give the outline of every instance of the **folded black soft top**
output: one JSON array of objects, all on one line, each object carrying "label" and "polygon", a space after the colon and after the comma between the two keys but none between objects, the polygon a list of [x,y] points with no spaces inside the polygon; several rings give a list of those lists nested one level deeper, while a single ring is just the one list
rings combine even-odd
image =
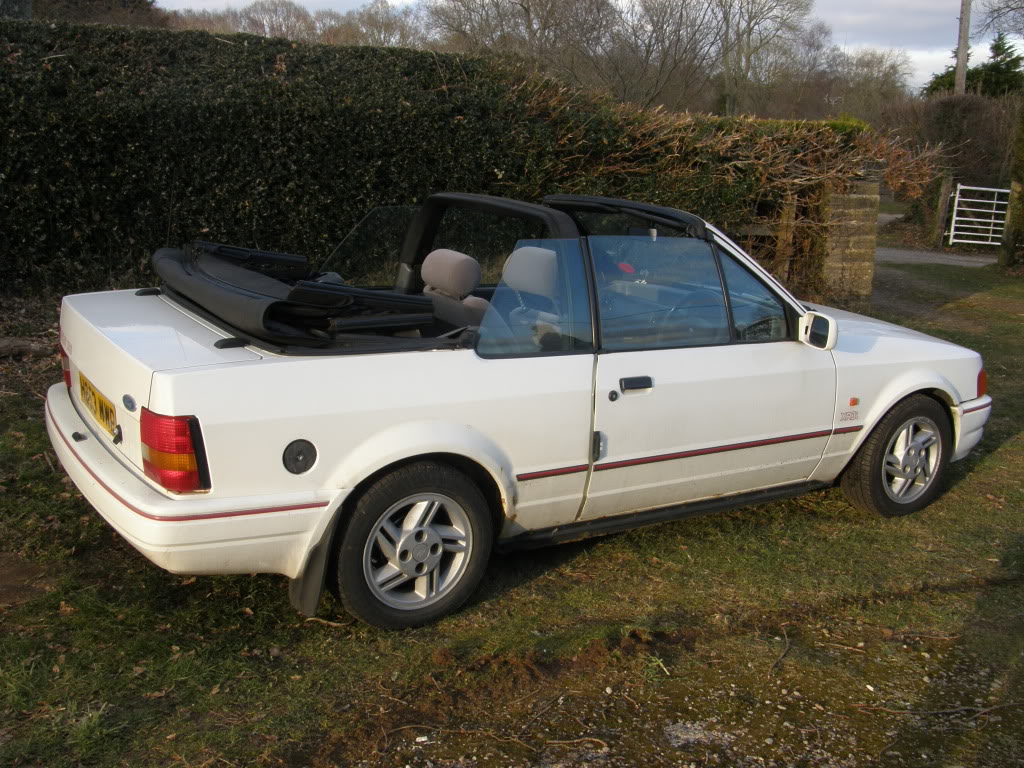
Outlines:
[{"label": "folded black soft top", "polygon": [[[231,328],[254,337],[275,342],[322,346],[331,343],[335,331],[391,331],[428,325],[433,321],[431,300],[427,297],[361,288],[333,282],[323,283],[312,280],[287,280],[257,271],[260,263],[233,258],[233,254],[220,254],[204,242],[201,247],[184,249],[165,248],[154,252],[152,266],[159,277],[172,291],[218,318]],[[269,265],[268,271],[281,273],[275,265]]]}]

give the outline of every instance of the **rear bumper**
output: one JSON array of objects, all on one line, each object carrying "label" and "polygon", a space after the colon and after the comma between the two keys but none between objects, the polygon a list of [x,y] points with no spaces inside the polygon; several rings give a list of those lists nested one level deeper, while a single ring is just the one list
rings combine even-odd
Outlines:
[{"label": "rear bumper", "polygon": [[56,454],[73,482],[102,517],[137,550],[163,569],[176,573],[198,574],[279,573],[295,579],[303,570],[310,550],[319,540],[336,510],[348,493],[344,491],[322,491],[254,497],[219,498],[208,495],[167,496],[156,490],[132,468],[110,452],[78,412],[63,383],[50,387],[46,402],[46,427]]},{"label": "rear bumper", "polygon": [[986,395],[980,398],[963,402],[956,407],[956,415],[958,422],[957,438],[952,457],[952,462],[965,458],[981,439],[983,435],[983,429],[991,413],[992,405],[992,398]]}]

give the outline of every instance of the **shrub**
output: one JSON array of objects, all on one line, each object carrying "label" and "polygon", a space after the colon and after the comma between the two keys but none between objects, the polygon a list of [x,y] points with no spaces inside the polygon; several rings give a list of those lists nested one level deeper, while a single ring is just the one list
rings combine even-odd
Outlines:
[{"label": "shrub", "polygon": [[[148,257],[154,249],[196,238],[323,256],[372,206],[417,203],[436,190],[467,191],[531,199],[553,192],[585,192],[637,198],[691,210],[736,233],[774,217],[785,200],[808,201],[800,210],[814,213],[822,190],[861,172],[868,160],[891,155],[894,143],[878,135],[815,123],[726,119],[634,109],[557,83],[498,60],[397,49],[339,48],[248,36],[0,21],[0,126],[0,245],[6,264],[3,292],[90,290],[149,281]],[[914,158],[901,158],[890,181],[914,183],[928,169]],[[806,247],[800,257],[810,262],[821,259],[820,247]]]}]

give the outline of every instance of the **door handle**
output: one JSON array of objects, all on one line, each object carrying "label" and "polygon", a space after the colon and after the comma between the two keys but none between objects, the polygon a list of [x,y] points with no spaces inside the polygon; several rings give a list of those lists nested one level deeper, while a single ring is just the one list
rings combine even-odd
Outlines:
[{"label": "door handle", "polygon": [[653,388],[653,382],[651,376],[638,376],[632,377],[621,378],[619,382],[621,391],[649,389]]}]

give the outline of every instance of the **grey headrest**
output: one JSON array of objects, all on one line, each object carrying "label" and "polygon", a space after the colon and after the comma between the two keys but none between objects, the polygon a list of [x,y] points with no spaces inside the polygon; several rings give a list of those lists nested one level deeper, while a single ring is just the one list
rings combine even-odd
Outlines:
[{"label": "grey headrest", "polygon": [[517,291],[529,293],[551,298],[555,296],[557,284],[557,257],[554,251],[538,247],[523,247],[514,251],[507,259],[503,269],[502,279],[506,285]]},{"label": "grey headrest", "polygon": [[438,293],[458,299],[462,299],[478,287],[481,276],[480,264],[470,256],[448,249],[436,249],[426,256],[421,268],[421,277],[426,287],[424,291]]}]

